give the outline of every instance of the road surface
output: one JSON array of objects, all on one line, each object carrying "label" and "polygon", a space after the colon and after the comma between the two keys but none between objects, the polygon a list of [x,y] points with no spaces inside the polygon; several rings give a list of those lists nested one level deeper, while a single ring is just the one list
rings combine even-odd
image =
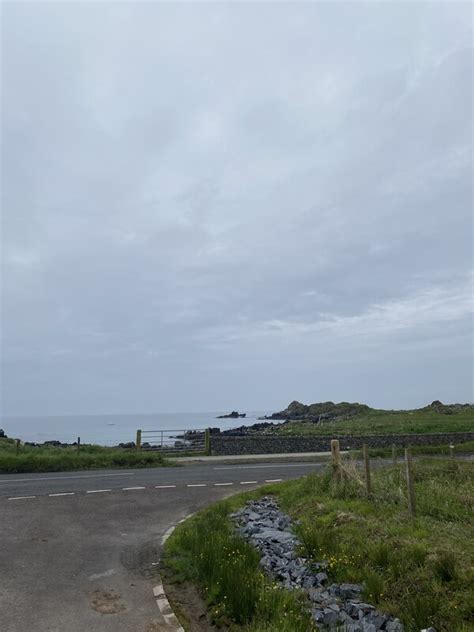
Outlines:
[{"label": "road surface", "polygon": [[0,475],[0,628],[2,632],[159,632],[165,629],[152,592],[160,553],[160,538],[167,528],[190,513],[225,496],[269,482],[299,477],[314,470],[322,464],[303,462],[282,463],[260,462],[242,465],[215,463],[175,468],[13,475]]}]

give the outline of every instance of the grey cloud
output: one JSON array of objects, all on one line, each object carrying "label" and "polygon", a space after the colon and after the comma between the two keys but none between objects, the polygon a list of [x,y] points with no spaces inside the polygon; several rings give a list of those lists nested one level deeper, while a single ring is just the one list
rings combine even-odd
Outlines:
[{"label": "grey cloud", "polygon": [[9,4],[4,7],[3,82],[2,346],[4,411],[12,413],[181,410],[225,408],[237,399],[250,408],[279,408],[291,399],[353,399],[386,406],[420,405],[433,398],[471,400],[472,180],[472,55],[471,6],[460,4],[253,4],[249,5],[89,4]]}]

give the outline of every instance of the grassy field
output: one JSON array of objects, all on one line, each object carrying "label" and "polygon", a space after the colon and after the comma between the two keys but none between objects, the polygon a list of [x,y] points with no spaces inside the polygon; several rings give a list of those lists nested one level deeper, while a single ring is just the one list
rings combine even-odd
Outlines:
[{"label": "grassy field", "polygon": [[461,432],[474,431],[474,419],[472,410],[468,409],[451,415],[440,414],[435,411],[420,410],[416,411],[397,411],[393,412],[372,410],[351,419],[318,425],[308,422],[293,422],[272,428],[271,432],[287,435],[303,435],[307,434],[326,435],[339,434],[343,435],[372,434],[399,434],[422,433]]},{"label": "grassy field", "polygon": [[166,546],[165,564],[174,581],[191,581],[199,586],[208,604],[211,619],[236,631],[255,632],[308,631],[312,629],[305,607],[304,595],[279,589],[260,573],[257,553],[247,544],[234,536],[228,514],[248,499],[273,494],[283,509],[299,521],[296,531],[300,538],[304,554],[314,561],[325,559],[329,562],[330,581],[359,581],[365,584],[365,598],[384,612],[397,616],[404,622],[407,632],[416,632],[431,625],[439,632],[472,632],[474,628],[474,468],[472,463],[450,459],[425,459],[415,462],[417,510],[417,518],[410,518],[407,509],[406,485],[403,465],[373,471],[373,495],[370,500],[365,497],[363,480],[353,461],[346,462],[341,478],[334,478],[330,470],[293,481],[270,486],[221,502],[202,512],[176,529]]},{"label": "grassy field", "polygon": [[128,468],[158,467],[172,464],[156,452],[139,451],[116,448],[110,448],[93,445],[82,445],[79,452],[76,447],[32,446],[20,446],[18,456],[14,440],[10,439],[0,439],[0,472],[7,473],[64,471],[87,469]]}]

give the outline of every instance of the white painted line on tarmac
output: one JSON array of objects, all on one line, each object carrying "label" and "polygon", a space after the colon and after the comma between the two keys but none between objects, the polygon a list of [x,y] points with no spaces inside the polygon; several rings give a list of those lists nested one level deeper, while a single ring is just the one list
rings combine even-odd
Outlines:
[{"label": "white painted line on tarmac", "polygon": [[205,487],[208,485],[204,484],[187,484],[187,487]]},{"label": "white painted line on tarmac", "polygon": [[18,478],[0,479],[0,483],[25,482],[30,482],[50,480],[76,479],[87,478],[111,477],[112,476],[126,476],[135,475],[135,472],[125,472],[123,473],[97,474],[85,475],[56,476],[52,477],[36,477],[24,478],[20,479]]},{"label": "white painted line on tarmac", "polygon": [[215,486],[230,486],[234,484],[231,482],[225,482],[223,483],[214,483]]},{"label": "white painted line on tarmac", "polygon": [[15,497],[9,497],[8,500],[21,500],[35,498],[37,497],[33,495],[29,496],[25,496]]},{"label": "white painted line on tarmac", "polygon": [[143,490],[147,488],[143,486],[136,486],[134,487],[128,487],[122,488],[122,491],[141,490]]},{"label": "white painted line on tarmac", "polygon": [[176,488],[176,485],[158,485],[154,487],[157,489],[161,489]]},{"label": "white painted line on tarmac", "polygon": [[253,484],[257,484],[257,481],[241,481],[240,484],[242,485]]},{"label": "white painted line on tarmac", "polygon": [[212,468],[216,470],[246,469],[275,468],[301,467],[316,467],[321,464],[313,463],[309,463],[305,464],[301,463],[302,464],[284,464],[276,465],[278,464],[272,465],[253,465],[231,466],[222,466]]},{"label": "white painted line on tarmac", "polygon": [[51,493],[47,495],[51,497],[66,496],[75,495],[75,493],[73,492],[64,492],[62,493]]},{"label": "white painted line on tarmac", "polygon": [[100,493],[108,492],[113,491],[110,489],[101,489],[97,490],[90,490],[86,491],[87,494]]},{"label": "white painted line on tarmac", "polygon": [[280,479],[266,479],[265,482],[270,483],[280,482],[284,479],[278,478]]}]

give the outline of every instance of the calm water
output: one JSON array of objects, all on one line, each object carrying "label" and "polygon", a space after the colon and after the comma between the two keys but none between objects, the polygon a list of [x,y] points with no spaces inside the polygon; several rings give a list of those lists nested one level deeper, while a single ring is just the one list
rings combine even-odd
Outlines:
[{"label": "calm water", "polygon": [[42,442],[46,440],[56,440],[72,443],[80,436],[82,443],[95,443],[103,445],[112,445],[122,442],[135,441],[136,429],[149,430],[183,430],[200,429],[208,427],[219,427],[223,430],[243,425],[250,425],[256,422],[258,417],[271,413],[267,411],[247,412],[246,419],[216,419],[217,415],[224,414],[230,411],[207,413],[165,413],[128,415],[130,414],[43,416],[27,417],[1,416],[0,426],[9,437],[20,438],[26,441]]}]

